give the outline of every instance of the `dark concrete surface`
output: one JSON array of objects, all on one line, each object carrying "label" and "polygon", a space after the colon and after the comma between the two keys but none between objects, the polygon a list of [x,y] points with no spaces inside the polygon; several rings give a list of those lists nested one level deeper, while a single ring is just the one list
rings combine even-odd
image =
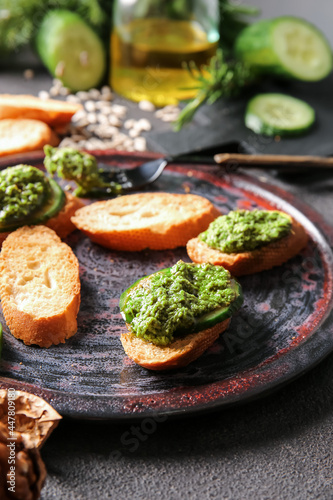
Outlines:
[{"label": "dark concrete surface", "polygon": [[142,433],[146,439],[140,443],[135,451],[130,450],[136,446],[123,444],[125,434],[134,432],[132,426],[145,428],[143,421],[132,424],[117,425],[96,423],[62,422],[41,451],[48,470],[48,479],[42,495],[42,500],[57,499],[83,500],[88,499],[146,499],[150,500],[221,499],[240,500],[249,499],[290,500],[331,499],[333,490],[332,477],[333,377],[333,355],[316,368],[277,393],[256,402],[226,411],[189,419],[167,421],[157,424],[155,432],[149,435]]}]

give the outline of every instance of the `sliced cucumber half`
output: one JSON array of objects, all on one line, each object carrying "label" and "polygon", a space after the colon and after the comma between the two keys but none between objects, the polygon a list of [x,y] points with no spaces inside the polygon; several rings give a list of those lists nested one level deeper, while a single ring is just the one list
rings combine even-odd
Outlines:
[{"label": "sliced cucumber half", "polygon": [[328,75],[332,69],[332,51],[328,43],[321,32],[313,25],[303,20],[290,17],[279,18],[272,31],[273,45],[283,67],[291,74],[299,79],[312,81],[321,79]]},{"label": "sliced cucumber half", "polygon": [[99,37],[87,23],[76,13],[66,10],[52,10],[46,16],[42,22],[36,37],[36,47],[40,57],[53,76],[61,80],[64,85],[74,91],[85,90],[96,86],[100,83],[106,68],[106,54],[102,43]]},{"label": "sliced cucumber half", "polygon": [[[241,306],[243,302],[243,295],[241,286],[235,279],[231,279],[231,288],[235,290],[237,294],[236,299],[226,307],[222,307],[206,314],[197,319],[197,322],[192,332],[198,332],[212,327],[219,323],[220,323],[231,317]],[[121,295],[119,304],[121,313],[125,321],[130,324],[134,318],[123,312],[127,301],[129,297],[129,293],[141,283],[144,280],[154,275],[150,275],[139,279],[130,287],[124,291]],[[170,274],[170,267],[157,272],[161,272],[166,274]],[[184,333],[176,331],[175,333]]]},{"label": "sliced cucumber half", "polygon": [[237,55],[249,64],[264,72],[283,75],[306,81],[315,81],[323,79],[332,71],[333,64],[331,47],[322,33],[312,24],[302,19],[289,16],[285,16],[273,19],[259,21],[244,29],[236,40],[235,49]]},{"label": "sliced cucumber half", "polygon": [[198,332],[212,327],[219,323],[220,323],[231,317],[241,306],[243,302],[243,295],[241,286],[236,280],[232,279],[231,282],[231,288],[237,292],[237,296],[235,300],[230,304],[226,307],[221,308],[211,312],[197,319],[197,323],[194,329],[194,332]]},{"label": "sliced cucumber half", "polygon": [[256,133],[272,136],[285,136],[300,135],[308,131],[314,123],[315,119],[315,112],[313,108],[305,102],[301,100],[287,95],[276,93],[268,93],[266,94],[259,94],[251,99],[248,104],[245,115],[245,125]]}]

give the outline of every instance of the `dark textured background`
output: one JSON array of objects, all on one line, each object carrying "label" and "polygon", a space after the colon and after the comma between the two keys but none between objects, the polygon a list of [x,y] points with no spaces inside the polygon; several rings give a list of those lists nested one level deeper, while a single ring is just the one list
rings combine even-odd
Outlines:
[{"label": "dark textured background", "polygon": [[[203,499],[258,500],[265,499],[330,500],[333,496],[332,447],[333,417],[333,354],[315,368],[279,391],[256,402],[213,414],[177,420],[156,421],[146,420],[119,425],[94,422],[63,421],[44,446],[41,452],[49,473],[42,494],[42,500],[130,499],[167,500]],[[332,224],[333,208],[333,177],[316,174],[287,178],[277,177],[273,174],[252,172],[294,193],[317,210]],[[318,25],[321,18],[324,30],[330,27],[328,15],[332,8],[331,3],[323,0],[315,2],[259,1],[251,0],[250,4],[262,4],[266,15],[293,12],[316,19]],[[19,73],[1,73],[0,92],[34,92],[49,87],[50,79],[42,75],[27,86]],[[141,438],[132,438],[138,431]]]}]

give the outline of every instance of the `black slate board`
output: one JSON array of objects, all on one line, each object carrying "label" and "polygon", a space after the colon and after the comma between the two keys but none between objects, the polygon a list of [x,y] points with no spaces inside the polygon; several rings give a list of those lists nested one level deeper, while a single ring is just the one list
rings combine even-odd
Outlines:
[{"label": "black slate board", "polygon": [[[193,123],[185,127],[178,133],[173,132],[151,133],[148,138],[148,144],[150,149],[164,153],[177,154],[200,148],[222,143],[231,143],[235,141],[242,143],[242,151],[261,154],[282,154],[329,155],[333,154],[333,73],[325,79],[319,82],[279,81],[266,81],[250,89],[242,97],[231,100],[220,100],[213,106],[204,106],[197,114]],[[246,128],[244,124],[244,113],[248,100],[254,95],[262,92],[276,92],[288,94],[304,100],[314,107],[316,114],[316,122],[313,128],[306,134],[300,137],[290,138],[284,138],[277,141],[274,138],[258,135]]]}]

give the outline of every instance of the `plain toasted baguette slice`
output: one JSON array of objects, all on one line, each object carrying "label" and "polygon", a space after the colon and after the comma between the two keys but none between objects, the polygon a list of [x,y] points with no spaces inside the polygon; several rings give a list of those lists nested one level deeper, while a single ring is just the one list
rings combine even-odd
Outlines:
[{"label": "plain toasted baguette slice", "polygon": [[198,263],[210,263],[216,265],[221,265],[231,272],[232,275],[237,276],[246,275],[270,269],[283,263],[295,256],[306,246],[308,240],[308,236],[303,226],[293,219],[290,233],[286,236],[278,240],[256,250],[238,253],[232,253],[228,254],[212,248],[198,238],[194,238],[188,241],[187,246],[187,252],[192,261]]},{"label": "plain toasted baguette slice", "polygon": [[[65,204],[58,214],[42,224],[54,230],[60,238],[64,238],[68,236],[71,232],[75,230],[76,228],[72,222],[71,219],[75,212],[84,205],[82,201],[68,193],[66,193],[66,200]],[[10,232],[0,232],[0,247],[5,239],[6,239]]]},{"label": "plain toasted baguette slice", "polygon": [[77,318],[80,302],[80,292],[79,265],[77,259],[69,246],[62,242],[54,231],[44,226],[24,226],[11,233],[3,244],[0,256],[0,292],[2,308],[6,322],[11,332],[15,337],[24,341],[27,345],[36,344],[42,347],[48,347],[54,344],[64,343],[66,339],[75,334],[77,329]]},{"label": "plain toasted baguette slice", "polygon": [[200,196],[188,194],[150,193],[143,193],[123,196],[115,199],[93,203],[77,211],[71,221],[93,241],[111,249],[127,251],[138,251],[148,248],[156,250],[171,249],[186,245],[187,241],[206,229],[209,225],[220,213],[209,200]]},{"label": "plain toasted baguette slice", "polygon": [[41,150],[47,143],[57,147],[60,141],[58,137],[48,125],[42,121],[34,119],[2,119],[0,122],[0,157],[20,153]]},{"label": "plain toasted baguette slice", "polygon": [[[222,332],[226,330],[230,322],[230,317],[222,322],[217,324],[210,328],[196,333],[192,333],[182,338],[175,340],[168,346],[163,347],[157,346],[152,343],[142,340],[129,331],[121,335],[121,341],[126,354],[136,363],[150,370],[168,370],[183,367],[187,365],[199,357],[212,345]],[[129,329],[131,325],[126,325]]]},{"label": "plain toasted baguette slice", "polygon": [[70,122],[73,115],[84,107],[81,104],[73,103],[50,99],[43,99],[30,95],[22,95],[0,94],[0,119],[13,118],[23,118],[39,120],[53,127],[65,124]]}]

